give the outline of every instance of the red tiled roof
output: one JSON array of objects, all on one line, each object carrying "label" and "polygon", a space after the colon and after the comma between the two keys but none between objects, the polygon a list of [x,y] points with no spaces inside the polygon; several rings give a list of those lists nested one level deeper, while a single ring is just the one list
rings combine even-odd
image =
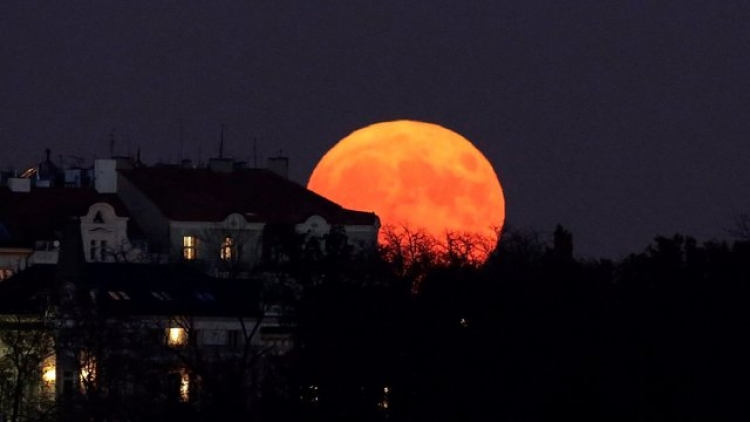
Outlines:
[{"label": "red tiled roof", "polygon": [[[130,216],[123,204],[115,194],[101,194],[90,188],[32,188],[30,192],[14,192],[6,187],[0,187],[0,222],[11,239],[0,239],[1,243],[28,244],[36,240],[49,240],[58,238],[57,234],[71,218],[80,217],[86,214],[90,206],[98,202],[104,202],[113,206],[117,215],[126,217]],[[138,232],[137,224],[131,218],[128,222],[128,231],[131,235]]]},{"label": "red tiled roof", "polygon": [[331,224],[373,225],[378,221],[374,213],[346,209],[296,183],[265,169],[243,169],[230,172],[218,172],[206,169],[156,168],[136,168],[118,171],[150,199],[169,219],[177,221],[223,221],[230,213],[238,213],[245,216],[248,221],[298,223],[315,214],[319,215]]}]

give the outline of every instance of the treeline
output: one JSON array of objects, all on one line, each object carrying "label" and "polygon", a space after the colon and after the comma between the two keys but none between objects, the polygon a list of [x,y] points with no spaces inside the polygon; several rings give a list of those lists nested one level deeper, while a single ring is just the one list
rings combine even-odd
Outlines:
[{"label": "treeline", "polygon": [[[175,350],[163,339],[149,340],[132,328],[150,328],[81,313],[78,326],[65,328],[73,349],[96,349],[96,376],[76,396],[59,398],[43,413],[43,403],[28,403],[29,411],[22,411],[20,397],[30,383],[20,379],[36,380],[48,354],[36,343],[49,337],[49,329],[8,330],[2,342],[17,346],[19,360],[0,361],[0,400],[12,420],[43,420],[148,421],[168,419],[193,420],[353,421],[490,420],[528,421],[565,419],[606,421],[697,420],[746,420],[748,412],[750,347],[746,346],[750,315],[750,238],[701,243],[687,236],[656,237],[650,245],[620,261],[579,259],[574,255],[574,235],[559,225],[547,242],[540,233],[505,230],[500,241],[453,233],[445,244],[409,229],[388,233],[388,242],[373,254],[353,254],[342,230],[333,230],[322,242],[281,233],[275,254],[283,258],[262,263],[248,279],[224,280],[233,283],[263,282],[262,300],[285,309],[295,330],[293,350],[286,354],[275,354],[250,342],[258,333],[251,327],[242,333],[240,353],[223,360],[212,359],[194,343]],[[182,374],[169,370],[178,363],[201,381],[188,401],[180,400]],[[181,324],[191,339],[189,320]]]},{"label": "treeline", "polygon": [[[544,242],[537,233],[508,232],[485,263],[478,265],[476,260],[429,256],[431,248],[422,248],[421,263],[388,260],[369,264],[367,277],[351,277],[340,270],[348,265],[335,262],[308,289],[300,303],[300,335],[294,370],[303,399],[297,410],[305,420],[428,420],[557,420],[563,418],[594,420],[736,420],[748,415],[748,359],[750,355],[745,339],[750,316],[750,242],[745,240],[700,243],[687,236],[658,237],[643,250],[619,261],[574,259],[572,234],[558,225],[551,242]],[[381,252],[381,256],[393,256],[394,250]],[[403,242],[386,246],[404,248]],[[406,271],[409,264],[418,266]]]}]

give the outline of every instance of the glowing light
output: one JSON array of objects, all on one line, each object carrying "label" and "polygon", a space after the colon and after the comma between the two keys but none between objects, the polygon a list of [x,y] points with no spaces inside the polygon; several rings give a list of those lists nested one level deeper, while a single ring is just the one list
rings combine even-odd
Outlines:
[{"label": "glowing light", "polygon": [[92,354],[88,352],[84,352],[81,357],[80,362],[80,369],[81,383],[84,388],[94,385],[96,378],[96,359]]},{"label": "glowing light", "polygon": [[46,359],[44,365],[42,369],[42,379],[45,383],[52,384],[56,381],[56,369],[54,356],[50,358]]},{"label": "glowing light", "polygon": [[190,384],[190,380],[189,373],[184,369],[180,371],[180,400],[183,402],[189,402]]},{"label": "glowing light", "polygon": [[197,257],[197,238],[194,236],[183,236],[183,258],[186,260],[195,260]]},{"label": "glowing light", "polygon": [[[438,241],[448,238],[450,234],[468,234],[478,238],[496,240],[498,228],[502,227],[505,217],[505,202],[502,188],[492,165],[478,149],[461,135],[435,124],[403,120],[374,124],[353,132],[331,148],[318,163],[310,177],[307,188],[347,208],[374,212],[380,217],[382,226],[405,227],[417,231],[421,230]],[[494,241],[489,248],[484,247],[470,252],[472,257],[483,261],[495,245]],[[380,243],[386,245],[387,239],[381,230]],[[454,237],[454,244],[462,243]]]},{"label": "glowing light", "polygon": [[233,257],[234,240],[230,237],[226,237],[223,242],[220,251],[220,258],[226,261],[231,260]]},{"label": "glowing light", "polygon": [[167,344],[170,346],[182,346],[187,344],[187,334],[185,328],[169,328],[167,332]]},{"label": "glowing light", "polygon": [[390,390],[388,386],[384,386],[383,391],[383,395],[382,393],[381,399],[378,404],[378,407],[383,410],[387,410],[389,407],[389,398]]}]

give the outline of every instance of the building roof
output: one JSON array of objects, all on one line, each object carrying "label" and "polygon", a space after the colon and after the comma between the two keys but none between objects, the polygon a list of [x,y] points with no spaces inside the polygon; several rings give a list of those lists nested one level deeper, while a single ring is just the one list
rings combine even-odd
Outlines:
[{"label": "building roof", "polygon": [[[37,240],[46,240],[59,239],[59,234],[66,222],[73,218],[81,217],[87,214],[90,206],[100,201],[111,205],[118,216],[129,217],[129,213],[118,197],[114,194],[101,194],[92,188],[64,188],[60,187],[40,188],[33,188],[28,192],[15,192],[4,186],[0,186],[0,245],[27,246],[33,246],[33,242]],[[128,222],[128,236],[136,236],[140,234],[140,228],[132,218]]]},{"label": "building roof", "polygon": [[155,168],[119,169],[120,173],[155,204],[167,218],[176,221],[222,221],[232,213],[242,214],[250,222],[301,223],[312,215],[319,215],[332,224],[361,225],[378,225],[378,217],[373,213],[346,209],[298,184],[267,169],[240,169],[229,172],[220,172],[207,169]]}]

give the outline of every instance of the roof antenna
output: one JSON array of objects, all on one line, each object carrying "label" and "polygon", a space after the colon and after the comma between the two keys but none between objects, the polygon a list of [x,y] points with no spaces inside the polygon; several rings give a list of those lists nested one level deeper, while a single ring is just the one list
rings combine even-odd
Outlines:
[{"label": "roof antenna", "polygon": [[221,127],[221,132],[219,150],[219,158],[223,158],[224,140],[224,125],[222,122]]},{"label": "roof antenna", "polygon": [[113,158],[114,156],[115,135],[115,130],[116,129],[112,128],[109,135],[110,141],[110,158]]},{"label": "roof antenna", "polygon": [[179,140],[180,144],[179,157],[179,162],[181,165],[183,160],[184,146],[184,129],[183,122],[184,121],[180,120],[179,131]]}]

